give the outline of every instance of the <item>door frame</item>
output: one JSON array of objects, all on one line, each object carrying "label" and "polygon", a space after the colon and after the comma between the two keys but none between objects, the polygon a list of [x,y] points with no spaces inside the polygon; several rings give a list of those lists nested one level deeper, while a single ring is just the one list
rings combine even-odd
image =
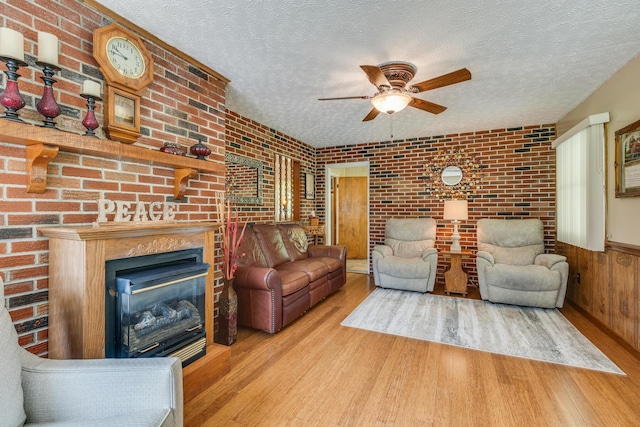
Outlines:
[{"label": "door frame", "polygon": [[[327,244],[333,244],[333,237],[332,222],[329,220],[335,211],[335,206],[332,205],[331,188],[331,176],[337,177],[341,176],[335,172],[338,169],[361,168],[366,166],[367,190],[366,200],[367,204],[367,216],[366,214],[367,230],[366,243],[368,248],[370,247],[370,193],[369,189],[370,183],[370,165],[369,161],[362,161],[360,162],[328,164],[325,165],[325,221]],[[367,250],[367,272],[369,272],[369,262],[370,255],[369,250]]]}]

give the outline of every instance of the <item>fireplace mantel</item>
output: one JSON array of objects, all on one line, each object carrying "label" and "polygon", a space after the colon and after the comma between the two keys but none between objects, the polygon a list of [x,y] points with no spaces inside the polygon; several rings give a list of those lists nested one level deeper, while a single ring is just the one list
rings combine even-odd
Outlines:
[{"label": "fireplace mantel", "polygon": [[43,193],[47,186],[47,168],[50,161],[56,157],[59,151],[78,153],[111,159],[119,159],[174,168],[174,199],[180,199],[184,197],[188,181],[200,172],[204,172],[219,175],[224,175],[224,162],[216,162],[205,160],[199,160],[192,157],[178,156],[135,145],[129,145],[110,140],[86,136],[62,130],[45,128],[27,123],[21,123],[5,120],[0,123],[0,141],[26,146],[27,192],[34,193]]}]

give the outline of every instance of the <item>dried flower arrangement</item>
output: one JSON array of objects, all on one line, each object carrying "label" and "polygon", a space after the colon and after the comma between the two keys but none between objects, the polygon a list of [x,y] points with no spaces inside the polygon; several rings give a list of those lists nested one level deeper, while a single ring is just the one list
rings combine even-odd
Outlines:
[{"label": "dried flower arrangement", "polygon": [[216,192],[216,208],[218,219],[221,225],[222,244],[223,256],[223,266],[222,270],[224,278],[228,280],[233,279],[237,265],[237,259],[245,254],[238,254],[238,249],[243,240],[244,233],[246,228],[246,221],[240,230],[240,222],[237,208],[234,208],[232,194],[235,184],[233,176],[228,176],[226,182],[226,192]]}]

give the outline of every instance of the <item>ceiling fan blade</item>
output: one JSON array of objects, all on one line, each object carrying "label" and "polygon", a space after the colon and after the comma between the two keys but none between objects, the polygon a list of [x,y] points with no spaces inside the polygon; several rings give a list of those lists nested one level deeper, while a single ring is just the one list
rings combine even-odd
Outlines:
[{"label": "ceiling fan blade", "polygon": [[409,106],[428,112],[435,114],[441,113],[448,108],[437,104],[414,97],[409,104]]},{"label": "ceiling fan blade", "polygon": [[363,120],[363,122],[369,121],[375,119],[379,113],[379,111],[375,108],[373,108],[367,115]]},{"label": "ceiling fan blade", "polygon": [[322,98],[317,99],[321,101],[332,100],[336,100],[355,99],[370,99],[373,97],[371,96],[351,96],[347,97],[342,97]]},{"label": "ceiling fan blade", "polygon": [[361,69],[368,75],[369,81],[373,84],[378,88],[381,86],[386,86],[391,87],[391,85],[387,79],[378,66],[364,65],[360,65]]},{"label": "ceiling fan blade", "polygon": [[459,70],[428,80],[410,86],[413,92],[416,88],[420,92],[435,89],[457,83],[472,79],[471,78],[471,74],[469,70],[465,68]]}]

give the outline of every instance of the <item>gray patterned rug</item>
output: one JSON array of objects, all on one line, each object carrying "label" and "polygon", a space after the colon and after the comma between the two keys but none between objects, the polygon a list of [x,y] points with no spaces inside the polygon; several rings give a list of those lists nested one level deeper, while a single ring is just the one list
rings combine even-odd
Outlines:
[{"label": "gray patterned rug", "polygon": [[345,326],[463,347],[472,349],[625,375],[622,371],[584,336],[557,310],[513,306],[476,300],[377,288],[341,323]]}]

